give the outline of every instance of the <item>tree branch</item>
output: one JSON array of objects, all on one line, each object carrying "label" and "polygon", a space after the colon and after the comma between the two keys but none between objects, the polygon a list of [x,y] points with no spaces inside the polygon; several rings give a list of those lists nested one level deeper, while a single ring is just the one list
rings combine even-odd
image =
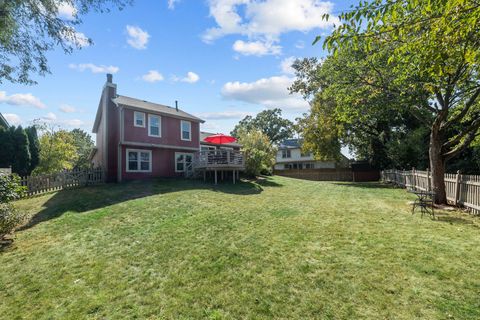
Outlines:
[{"label": "tree branch", "polygon": [[453,117],[449,120],[445,122],[442,128],[445,129],[449,127],[453,124],[458,122],[459,121],[467,114],[471,107],[476,101],[476,100],[480,95],[480,88],[479,86],[470,98],[465,104],[463,108],[460,113]]}]

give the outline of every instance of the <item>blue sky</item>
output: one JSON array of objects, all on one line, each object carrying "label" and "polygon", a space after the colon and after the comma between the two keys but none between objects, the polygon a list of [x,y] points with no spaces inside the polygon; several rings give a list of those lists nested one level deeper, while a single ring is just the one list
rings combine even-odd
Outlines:
[{"label": "blue sky", "polygon": [[[320,45],[310,45],[316,35],[329,33],[332,25],[318,18],[324,13],[338,13],[349,8],[356,1],[282,0],[138,0],[121,11],[114,9],[109,13],[90,13],[82,18],[84,23],[76,27],[76,31],[91,38],[94,43],[66,56],[60,48],[47,54],[52,73],[44,77],[35,77],[37,85],[29,86],[4,83],[0,89],[0,111],[13,124],[27,125],[35,118],[69,129],[78,127],[90,132],[107,72],[111,72],[121,94],[172,106],[177,99],[181,108],[206,120],[202,130],[228,133],[239,120],[248,114],[254,114],[266,108],[280,107],[286,117],[293,119],[308,110],[308,104],[299,97],[288,95],[287,87],[294,79],[288,64],[296,57],[326,56]],[[68,20],[75,8],[63,4],[58,14]]]}]

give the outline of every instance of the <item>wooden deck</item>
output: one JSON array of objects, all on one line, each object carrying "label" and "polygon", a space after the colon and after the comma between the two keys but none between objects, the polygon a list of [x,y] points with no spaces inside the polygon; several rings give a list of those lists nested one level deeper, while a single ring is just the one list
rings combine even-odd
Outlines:
[{"label": "wooden deck", "polygon": [[194,154],[194,156],[191,167],[193,173],[197,172],[203,173],[204,180],[206,180],[206,171],[214,171],[215,184],[217,184],[218,178],[217,174],[219,173],[223,179],[225,172],[232,172],[233,184],[239,177],[239,172],[245,170],[245,163],[244,154],[239,151],[219,149],[221,150],[217,150],[201,151]]}]

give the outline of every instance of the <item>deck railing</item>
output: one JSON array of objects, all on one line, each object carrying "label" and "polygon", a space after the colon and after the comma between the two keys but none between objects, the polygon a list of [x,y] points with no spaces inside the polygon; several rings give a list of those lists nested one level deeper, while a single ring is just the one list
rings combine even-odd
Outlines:
[{"label": "deck railing", "polygon": [[207,150],[198,152],[194,154],[193,165],[193,169],[208,168],[234,168],[243,169],[245,166],[245,161],[243,153],[239,151],[231,150],[221,150]]}]

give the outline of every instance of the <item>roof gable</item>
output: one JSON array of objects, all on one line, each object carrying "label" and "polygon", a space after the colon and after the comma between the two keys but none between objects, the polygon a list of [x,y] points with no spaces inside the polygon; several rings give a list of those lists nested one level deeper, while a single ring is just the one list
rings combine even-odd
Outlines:
[{"label": "roof gable", "polygon": [[179,118],[202,123],[205,121],[195,116],[176,108],[168,106],[134,98],[120,95],[115,98],[111,100],[115,103],[124,106],[147,111],[159,113],[168,116]]}]

